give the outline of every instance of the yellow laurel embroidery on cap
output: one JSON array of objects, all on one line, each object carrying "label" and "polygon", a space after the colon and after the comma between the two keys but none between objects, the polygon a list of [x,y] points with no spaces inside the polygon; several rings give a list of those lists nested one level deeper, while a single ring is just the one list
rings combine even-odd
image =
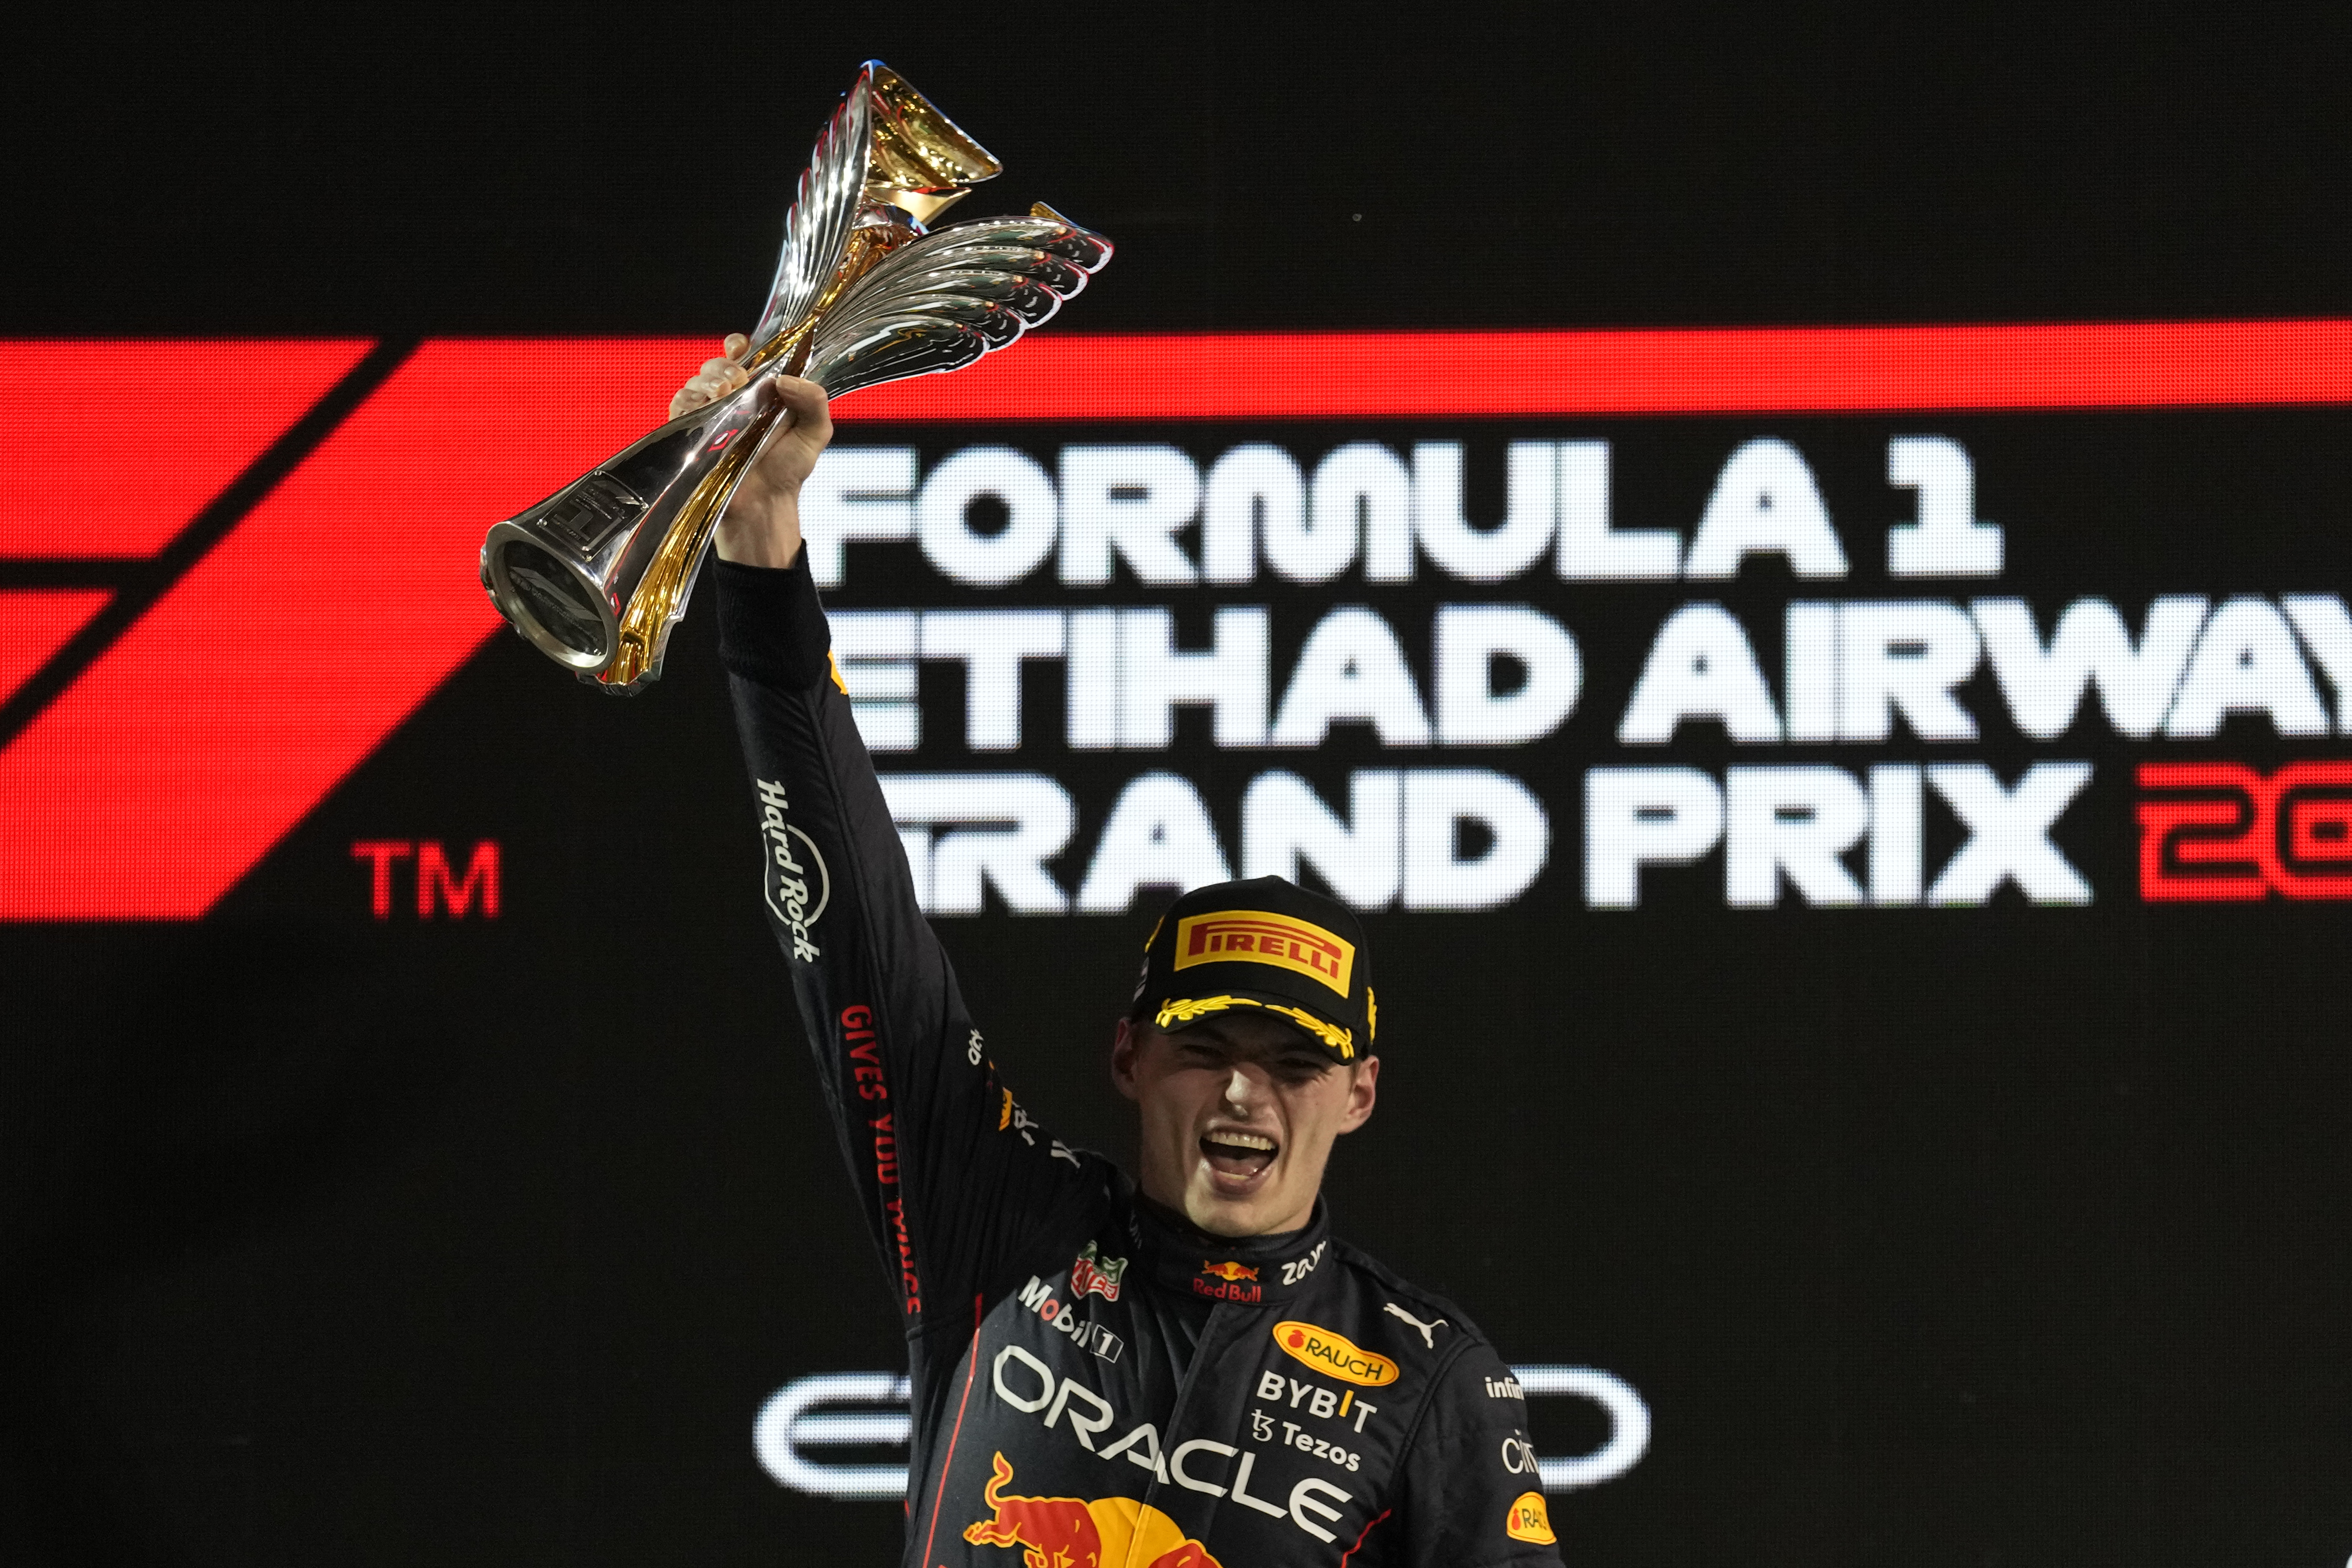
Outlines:
[{"label": "yellow laurel embroidery on cap", "polygon": [[1375,1039],[1377,1032],[1377,1009],[1376,997],[1372,988],[1367,986],[1367,1017],[1368,1043]]},{"label": "yellow laurel embroidery on cap", "polygon": [[1285,1005],[1268,1004],[1266,1008],[1290,1017],[1321,1039],[1330,1047],[1339,1051],[1344,1059],[1352,1059],[1353,1053],[1351,1032],[1337,1027],[1302,1009]]},{"label": "yellow laurel embroidery on cap", "polygon": [[1147,954],[1155,942],[1165,922],[1164,913],[1155,923],[1144,945]]},{"label": "yellow laurel embroidery on cap", "polygon": [[1171,999],[1160,1009],[1155,1020],[1156,1026],[1164,1029],[1172,1022],[1189,1022],[1210,1012],[1227,1010],[1234,1007],[1264,1007],[1262,1004],[1252,999],[1228,995],[1220,995],[1200,999]]},{"label": "yellow laurel embroidery on cap", "polygon": [[1353,1057],[1351,1032],[1335,1026],[1301,1009],[1228,994],[1198,999],[1171,999],[1157,1013],[1154,1025],[1165,1030],[1171,1023],[1188,1023],[1209,1013],[1238,1007],[1250,1007],[1271,1011],[1291,1017],[1348,1059]]}]

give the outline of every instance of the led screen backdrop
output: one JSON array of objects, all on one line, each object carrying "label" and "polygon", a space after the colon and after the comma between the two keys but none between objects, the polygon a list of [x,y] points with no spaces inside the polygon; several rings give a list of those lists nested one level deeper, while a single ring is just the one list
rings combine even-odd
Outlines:
[{"label": "led screen backdrop", "polygon": [[[1462,244],[1431,245],[1475,161],[1425,129],[1472,92],[1482,49],[1582,59],[1559,22],[1355,44],[1277,83],[1264,61],[1289,24],[1217,18],[1199,39],[1112,29],[1059,108],[912,43],[892,61],[1122,252],[1056,321],[973,370],[845,397],[803,511],[841,669],[923,898],[1024,1111],[1066,1142],[1128,1152],[1103,1049],[1152,916],[1180,886],[1277,871],[1357,906],[1382,958],[1383,1106],[1336,1155],[1329,1192],[1341,1231],[1477,1316],[1530,1391],[1531,1473],[1573,1563],[2341,1563],[2352,1549],[2342,958],[2352,905],[2352,300],[2307,259],[2341,216],[2286,175],[2318,116],[2277,73],[2213,169],[2168,124],[2189,66],[2007,38],[1992,78],[1915,79],[1936,40],[1881,38],[1801,104],[1745,83],[1825,58],[1814,36],[1621,38],[1645,87],[1537,89],[1620,169]],[[307,45],[249,42],[219,69],[341,142],[278,143],[210,109],[173,145],[152,102],[95,145],[278,182],[205,184],[233,218],[192,213],[156,173],[138,234],[185,240],[152,295],[113,296],[104,247],[0,317],[0,451],[19,500],[0,517],[0,924],[17,1001],[3,1061],[0,1557],[14,1563],[889,1561],[906,1431],[893,1312],[851,1206],[761,907],[756,821],[702,605],[646,695],[605,699],[504,632],[474,575],[481,531],[643,433],[763,266],[773,212],[688,212],[659,244],[612,227],[600,275],[562,216],[634,157],[548,73],[479,81],[405,44],[435,110],[348,77],[330,109],[268,97]],[[2087,174],[2019,113],[1972,118],[1989,79],[2080,91]],[[1388,172],[1300,195],[1298,109]],[[628,127],[696,101],[699,54],[665,40]],[[1107,136],[1163,150],[1171,195],[1132,189]],[[594,62],[600,46],[504,40],[485,59]],[[810,65],[791,142],[841,83]],[[1859,85],[1903,61],[1914,92]]]}]

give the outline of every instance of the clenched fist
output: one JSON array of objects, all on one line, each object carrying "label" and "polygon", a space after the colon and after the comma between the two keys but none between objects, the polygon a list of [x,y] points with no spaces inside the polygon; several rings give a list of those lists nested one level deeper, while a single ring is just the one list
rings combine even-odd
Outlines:
[{"label": "clenched fist", "polygon": [[[789,566],[802,546],[798,503],[800,489],[833,434],[824,393],[815,383],[783,375],[774,381],[786,410],[786,423],[771,435],[756,464],[742,479],[716,530],[716,547],[721,559],[755,566]],[[673,418],[728,395],[744,385],[748,377],[739,360],[749,345],[743,334],[731,334],[724,341],[722,355],[707,361],[673,397],[669,414]]]}]

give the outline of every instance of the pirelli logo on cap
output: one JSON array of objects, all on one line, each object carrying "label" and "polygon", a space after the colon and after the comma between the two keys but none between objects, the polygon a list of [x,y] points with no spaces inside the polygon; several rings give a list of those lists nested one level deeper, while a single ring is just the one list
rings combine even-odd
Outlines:
[{"label": "pirelli logo on cap", "polygon": [[1235,962],[1260,963],[1286,969],[1317,979],[1344,998],[1349,994],[1355,946],[1311,922],[1267,911],[1230,910],[1182,918],[1177,929],[1173,969],[1180,971],[1201,963]]}]

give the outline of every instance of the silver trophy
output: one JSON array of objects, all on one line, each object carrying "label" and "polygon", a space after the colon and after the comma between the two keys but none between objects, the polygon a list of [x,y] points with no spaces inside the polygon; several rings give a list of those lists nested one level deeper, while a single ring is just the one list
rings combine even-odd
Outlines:
[{"label": "silver trophy", "polygon": [[1027,214],[931,229],[928,224],[975,184],[999,174],[1001,164],[880,61],[869,61],[819,137],[792,208],[769,303],[744,357],[749,383],[731,395],[676,418],[544,500],[489,530],[481,552],[480,578],[504,618],[548,656],[608,691],[628,693],[658,677],[669,635],[682,616],[718,520],[769,437],[783,425],[776,375],[804,375],[835,396],[892,380],[960,369],[1045,320],[1110,258],[1110,242],[1038,204]]}]

